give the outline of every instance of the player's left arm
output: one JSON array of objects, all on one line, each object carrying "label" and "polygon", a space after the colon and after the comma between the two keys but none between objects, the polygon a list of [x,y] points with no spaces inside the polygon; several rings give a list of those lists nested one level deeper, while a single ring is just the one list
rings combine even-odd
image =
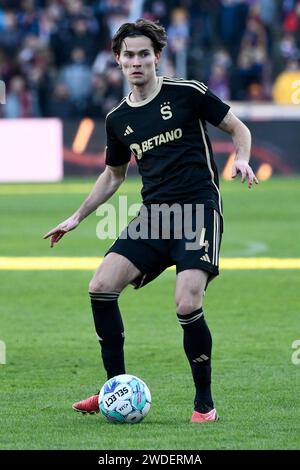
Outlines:
[{"label": "player's left arm", "polygon": [[258,184],[258,181],[250,165],[249,164],[251,148],[251,133],[245,124],[241,121],[229,110],[221,122],[218,126],[220,129],[230,134],[234,144],[236,152],[236,157],[232,167],[232,178],[236,177],[238,173],[241,173],[241,180],[242,184],[247,178],[248,182],[248,187],[251,188],[254,183]]}]

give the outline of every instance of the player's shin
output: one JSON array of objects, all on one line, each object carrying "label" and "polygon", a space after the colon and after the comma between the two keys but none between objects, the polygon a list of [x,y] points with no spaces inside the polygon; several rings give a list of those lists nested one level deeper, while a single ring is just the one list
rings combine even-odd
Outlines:
[{"label": "player's shin", "polygon": [[177,314],[180,323],[184,331],[184,349],[190,364],[194,382],[196,389],[195,402],[194,404],[195,410],[201,413],[205,413],[214,408],[211,392],[211,362],[212,338],[208,327],[205,321],[202,308],[201,308],[187,315],[183,315]]},{"label": "player's shin", "polygon": [[124,345],[124,328],[118,304],[119,292],[108,292],[94,293],[90,292],[90,296],[96,332],[100,345],[102,358],[105,370],[106,370],[108,379],[120,374],[125,374],[124,353],[123,347]]}]

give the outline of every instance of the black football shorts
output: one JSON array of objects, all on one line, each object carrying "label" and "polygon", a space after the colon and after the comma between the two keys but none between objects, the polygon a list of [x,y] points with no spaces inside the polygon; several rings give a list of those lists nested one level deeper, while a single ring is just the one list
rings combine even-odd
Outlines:
[{"label": "black football shorts", "polygon": [[183,205],[176,204],[172,206],[160,205],[143,206],[136,218],[132,220],[109,249],[106,254],[113,252],[122,255],[132,262],[142,273],[132,284],[137,288],[144,286],[160,275],[167,267],[175,265],[177,274],[182,271],[190,269],[200,269],[209,273],[209,281],[219,274],[219,253],[223,228],[223,220],[219,213],[214,209],[203,204]]}]

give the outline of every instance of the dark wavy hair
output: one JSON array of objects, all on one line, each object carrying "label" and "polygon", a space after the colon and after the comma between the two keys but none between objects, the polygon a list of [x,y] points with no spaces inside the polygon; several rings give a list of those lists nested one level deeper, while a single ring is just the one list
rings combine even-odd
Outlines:
[{"label": "dark wavy hair", "polygon": [[151,40],[153,47],[155,53],[160,53],[165,46],[167,42],[167,36],[164,27],[155,22],[149,20],[143,19],[139,19],[133,23],[124,23],[118,30],[112,39],[112,50],[115,55],[120,55],[123,40],[127,37],[135,37],[143,35],[147,37]]}]

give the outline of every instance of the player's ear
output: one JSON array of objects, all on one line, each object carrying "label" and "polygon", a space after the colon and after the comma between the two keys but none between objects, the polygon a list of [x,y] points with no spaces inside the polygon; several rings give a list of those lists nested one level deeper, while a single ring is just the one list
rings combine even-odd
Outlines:
[{"label": "player's ear", "polygon": [[160,53],[155,53],[155,69],[157,73],[158,71],[159,62],[161,55]]},{"label": "player's ear", "polygon": [[115,54],[114,56],[116,61],[118,65],[118,67],[121,71],[122,70],[122,66],[120,62],[120,56],[119,54]]}]

